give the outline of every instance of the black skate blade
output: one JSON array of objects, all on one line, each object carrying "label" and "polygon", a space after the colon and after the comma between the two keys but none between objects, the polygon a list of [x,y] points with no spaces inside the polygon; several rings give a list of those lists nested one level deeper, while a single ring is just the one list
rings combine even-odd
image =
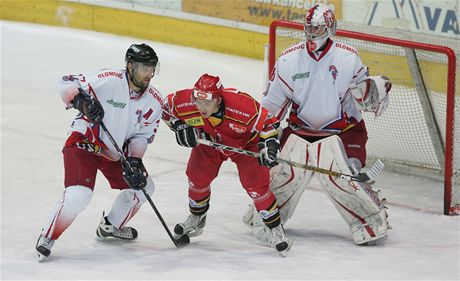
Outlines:
[{"label": "black skate blade", "polygon": [[177,248],[181,248],[186,246],[190,244],[190,240],[189,236],[186,234],[174,239],[175,244]]},{"label": "black skate blade", "polygon": [[279,255],[284,258],[286,258],[287,257],[289,252],[291,248],[293,243],[291,242],[293,241],[289,241],[287,244],[287,247],[284,247],[280,248],[276,247],[276,251],[277,250]]},{"label": "black skate blade", "polygon": [[37,253],[37,261],[40,263],[45,261],[49,259],[49,256],[46,256],[38,252]]}]

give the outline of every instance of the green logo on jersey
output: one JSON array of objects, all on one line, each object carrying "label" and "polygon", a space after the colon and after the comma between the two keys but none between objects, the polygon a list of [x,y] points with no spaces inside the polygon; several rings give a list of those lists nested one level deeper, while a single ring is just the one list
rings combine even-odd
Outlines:
[{"label": "green logo on jersey", "polygon": [[204,124],[203,118],[201,117],[195,117],[193,118],[185,119],[185,121],[188,125],[195,126],[203,126]]},{"label": "green logo on jersey", "polygon": [[294,81],[300,79],[309,78],[310,72],[306,72],[304,73],[298,73],[293,76],[292,75],[292,80]]},{"label": "green logo on jersey", "polygon": [[126,105],[126,103],[118,102],[112,100],[114,99],[109,99],[111,100],[107,100],[107,103],[112,105],[113,107],[117,108],[121,108],[123,109]]}]

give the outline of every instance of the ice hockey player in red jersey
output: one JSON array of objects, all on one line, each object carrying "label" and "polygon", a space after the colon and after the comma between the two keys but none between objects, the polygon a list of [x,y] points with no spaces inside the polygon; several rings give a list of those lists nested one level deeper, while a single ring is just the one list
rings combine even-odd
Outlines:
[{"label": "ice hockey player in red jersey", "polygon": [[[223,162],[229,159],[237,165],[241,184],[253,201],[258,212],[273,238],[271,246],[283,255],[290,249],[291,242],[287,237],[280,220],[276,198],[269,188],[269,168],[278,164],[274,160],[278,153],[279,148],[277,127],[280,123],[251,96],[236,89],[224,88],[219,77],[203,74],[192,89],[181,90],[167,96],[164,103],[163,119],[175,133],[178,144],[184,146],[192,148],[186,171],[189,182],[189,209],[191,213],[185,221],[176,225],[174,231],[177,236],[188,235],[192,237],[202,234],[206,221],[206,216],[210,205],[211,189],[211,183],[216,177]],[[204,145],[198,145],[197,138],[209,138],[219,143],[261,153],[261,158],[257,158],[220,150]]]},{"label": "ice hockey player in red jersey", "polygon": [[[361,111],[373,112],[377,118],[384,112],[388,104],[391,81],[385,76],[368,76],[368,69],[362,62],[355,47],[332,39],[336,32],[337,21],[331,8],[324,4],[317,4],[307,11],[305,19],[305,31],[306,39],[288,48],[281,53],[271,74],[267,90],[261,101],[262,105],[281,121],[287,116],[287,125],[283,130],[280,142],[282,158],[349,174],[357,174],[363,171],[366,159],[367,130]],[[327,194],[350,228],[354,243],[364,244],[386,238],[388,225],[386,212],[383,204],[369,183],[348,182],[342,179],[336,179],[324,174],[316,174]],[[283,224],[287,221],[294,211],[302,193],[312,177],[313,172],[294,169],[285,165],[280,165],[271,170],[273,177],[271,187],[281,206],[280,211]],[[263,237],[263,224],[257,224],[257,213],[250,210],[245,216],[244,220],[254,227],[256,237]],[[265,240],[271,239],[269,234]]]},{"label": "ice hockey player in red jersey", "polygon": [[[141,189],[145,190],[148,194],[152,194],[155,187],[142,162],[142,158],[148,146],[153,140],[160,122],[162,109],[162,95],[149,84],[154,74],[159,58],[152,48],[145,44],[132,44],[125,54],[126,66],[124,70],[105,69],[94,73],[63,76],[59,81],[59,92],[67,108],[75,108],[80,112],[72,122],[63,151],[65,173],[64,178],[65,189],[60,199],[53,208],[36,244],[36,250],[40,261],[49,256],[54,243],[88,205],[92,197],[98,169],[104,175],[112,188],[121,190],[109,213],[103,216],[96,230],[97,237],[102,240],[110,237],[127,240],[137,239],[138,233],[136,229],[125,225],[134,216],[146,199]],[[124,147],[127,159],[131,167],[122,167],[119,154],[100,126],[102,121],[119,147]]]}]

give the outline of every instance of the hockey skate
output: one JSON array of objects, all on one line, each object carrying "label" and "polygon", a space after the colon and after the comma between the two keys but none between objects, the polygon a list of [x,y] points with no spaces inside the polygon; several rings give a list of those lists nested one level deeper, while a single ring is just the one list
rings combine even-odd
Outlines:
[{"label": "hockey skate", "polygon": [[98,240],[104,240],[107,238],[112,237],[121,239],[126,240],[133,240],[137,238],[138,234],[137,230],[131,227],[123,227],[119,229],[115,227],[108,221],[106,215],[105,217],[103,213],[103,216],[97,229],[96,234],[98,238]]},{"label": "hockey skate", "polygon": [[199,216],[192,214],[190,214],[187,218],[185,222],[177,224],[174,229],[175,235],[176,233],[176,238],[180,237],[184,235],[188,235],[189,237],[193,237],[198,236],[202,234],[206,223],[206,214]]},{"label": "hockey skate", "polygon": [[50,240],[52,239],[47,238],[41,234],[38,239],[36,245],[36,249],[38,256],[38,261],[40,262],[48,258],[51,252],[51,248],[53,247],[55,240]]},{"label": "hockey skate", "polygon": [[278,251],[281,256],[285,257],[290,249],[292,245],[292,241],[288,239],[284,229],[282,225],[280,223],[279,225],[271,229],[272,234],[273,238],[273,244],[272,246]]}]

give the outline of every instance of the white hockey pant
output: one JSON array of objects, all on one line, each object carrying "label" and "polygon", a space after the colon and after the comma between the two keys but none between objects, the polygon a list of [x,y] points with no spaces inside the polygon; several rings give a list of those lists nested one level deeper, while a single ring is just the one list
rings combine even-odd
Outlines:
[{"label": "white hockey pant", "polygon": [[[326,193],[333,203],[350,228],[352,235],[355,244],[362,244],[377,240],[387,235],[388,225],[386,212],[383,204],[377,196],[377,192],[373,191],[371,185],[367,184],[350,181],[318,173],[319,180]],[[350,162],[346,155],[342,142],[338,136],[332,136],[319,141],[310,147],[313,164],[321,168],[328,169],[346,174],[355,174],[349,166]]]}]

